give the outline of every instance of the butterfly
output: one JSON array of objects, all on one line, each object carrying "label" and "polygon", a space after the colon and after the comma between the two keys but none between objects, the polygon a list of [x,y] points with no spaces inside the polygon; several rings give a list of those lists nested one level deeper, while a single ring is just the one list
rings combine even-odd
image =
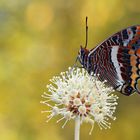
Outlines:
[{"label": "butterfly", "polygon": [[90,74],[93,73],[97,75],[98,75],[99,80],[103,81],[107,81],[107,84],[111,86],[115,89],[119,91],[123,94],[128,96],[134,93],[135,92],[140,93],[140,25],[132,26],[124,29],[116,33],[91,50],[87,49],[88,28],[87,23],[87,16],[86,18],[86,40],[85,47],[81,47],[79,51],[77,59],[78,59],[84,69],[85,68]]}]

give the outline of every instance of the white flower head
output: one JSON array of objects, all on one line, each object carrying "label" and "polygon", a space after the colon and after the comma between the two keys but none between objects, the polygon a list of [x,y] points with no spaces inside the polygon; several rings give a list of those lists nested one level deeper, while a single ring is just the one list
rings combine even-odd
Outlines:
[{"label": "white flower head", "polygon": [[[113,115],[114,111],[115,113],[117,102],[115,101],[119,98],[117,96],[112,94],[113,90],[111,87],[107,87],[104,82],[99,81],[97,77],[94,75],[95,76],[87,74],[89,73],[85,69],[75,68],[69,68],[69,70],[60,74],[60,76],[54,77],[50,80],[53,84],[47,85],[48,90],[51,94],[45,93],[41,96],[47,100],[41,101],[41,103],[45,104],[51,108],[51,110],[49,111],[42,111],[45,112],[50,112],[50,114],[47,121],[48,121],[53,117],[57,115],[61,115],[62,117],[56,122],[59,122],[64,119],[67,119],[62,127],[64,127],[67,122],[72,119],[79,117],[81,122],[89,122],[92,126],[90,133],[91,134],[95,121],[98,124],[101,129],[106,128],[104,129],[110,128],[110,123],[108,122],[109,118],[115,120],[115,118]],[[48,102],[52,101],[54,105],[52,105]]]}]

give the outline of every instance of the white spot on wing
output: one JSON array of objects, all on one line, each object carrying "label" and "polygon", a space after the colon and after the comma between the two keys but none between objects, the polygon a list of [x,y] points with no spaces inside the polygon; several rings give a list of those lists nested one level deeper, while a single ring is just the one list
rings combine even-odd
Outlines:
[{"label": "white spot on wing", "polygon": [[111,50],[111,59],[115,68],[116,68],[116,70],[118,78],[118,83],[120,83],[122,85],[124,81],[122,78],[121,73],[120,67],[119,63],[117,59],[117,55],[119,47],[120,46],[113,46]]}]

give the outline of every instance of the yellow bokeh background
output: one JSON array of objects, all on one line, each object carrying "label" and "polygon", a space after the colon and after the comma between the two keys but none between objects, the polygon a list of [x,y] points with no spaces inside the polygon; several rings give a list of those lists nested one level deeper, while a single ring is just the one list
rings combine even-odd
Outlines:
[{"label": "yellow bokeh background", "polygon": [[[41,104],[40,105],[41,95],[46,89],[46,84],[48,84],[51,77],[58,74],[74,64],[79,48],[79,46],[85,42],[85,17],[88,16],[89,33],[88,48],[91,49],[108,37],[119,30],[131,25],[140,24],[140,0],[90,0],[29,0],[1,0],[0,3],[0,92],[0,140],[72,140],[74,133],[74,122],[70,121],[64,129],[61,128],[62,123],[56,124],[57,117],[53,119],[48,123],[45,122],[47,114],[41,114],[41,110],[47,108]],[[119,98],[119,104],[116,112],[117,120],[113,122],[111,129],[101,131],[96,124],[91,136],[87,135],[90,129],[90,124],[83,124],[81,127],[81,140],[102,140],[100,139],[116,140],[120,139],[127,140],[140,140],[140,95],[136,94],[130,97],[126,97],[118,93]]]}]

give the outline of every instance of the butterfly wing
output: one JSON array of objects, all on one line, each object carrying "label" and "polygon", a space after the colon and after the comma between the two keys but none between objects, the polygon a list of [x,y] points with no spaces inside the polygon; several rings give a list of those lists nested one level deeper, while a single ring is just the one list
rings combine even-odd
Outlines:
[{"label": "butterfly wing", "polygon": [[103,81],[104,80],[106,80],[108,84],[112,86],[116,89],[120,89],[121,92],[126,95],[129,95],[136,91],[140,94],[140,25],[136,25],[138,26],[132,26],[122,30],[119,32],[110,37],[102,43],[95,48],[91,50],[88,56],[88,67],[89,65],[88,71],[90,72],[94,72],[95,74],[99,74],[99,79]]}]

